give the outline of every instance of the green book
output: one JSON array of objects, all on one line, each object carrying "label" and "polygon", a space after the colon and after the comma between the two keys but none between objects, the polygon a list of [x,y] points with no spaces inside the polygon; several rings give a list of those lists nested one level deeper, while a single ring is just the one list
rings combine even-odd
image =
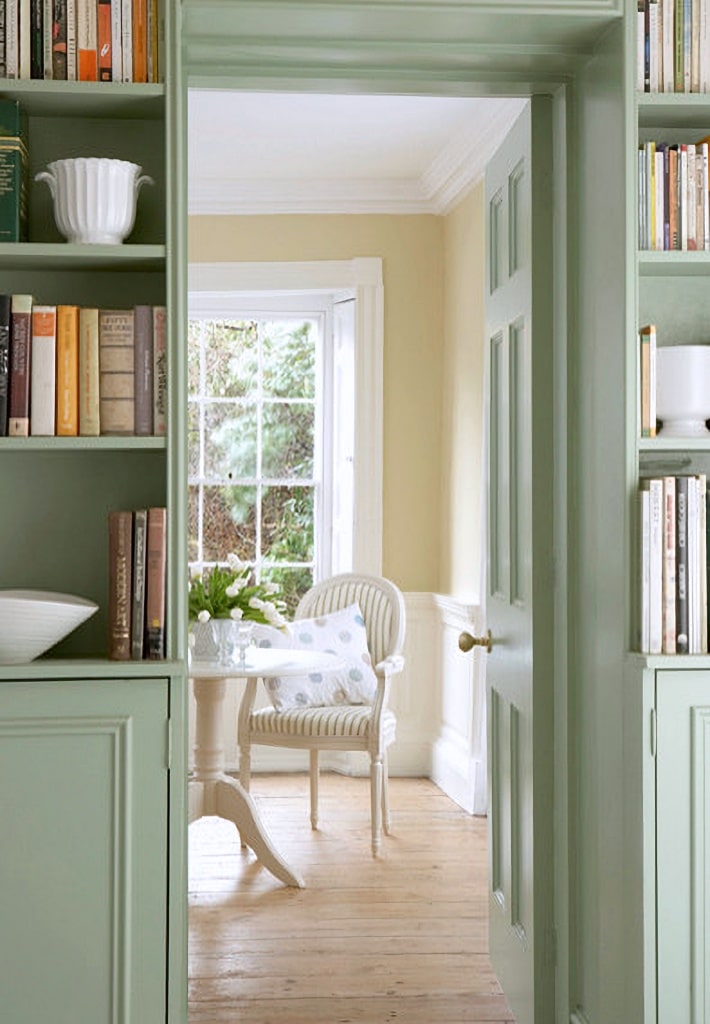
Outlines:
[{"label": "green book", "polygon": [[9,99],[0,99],[0,242],[15,242],[27,240],[29,163],[27,143],[27,118],[18,101]]}]

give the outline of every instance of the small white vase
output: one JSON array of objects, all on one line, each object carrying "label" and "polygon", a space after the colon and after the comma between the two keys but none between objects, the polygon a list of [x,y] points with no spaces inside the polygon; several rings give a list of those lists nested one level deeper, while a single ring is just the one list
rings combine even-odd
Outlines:
[{"label": "small white vase", "polygon": [[227,666],[231,666],[236,663],[239,646],[239,629],[240,623],[231,619],[214,618],[205,623],[199,621],[191,623],[190,632],[193,639],[191,651],[191,657],[195,661]]}]

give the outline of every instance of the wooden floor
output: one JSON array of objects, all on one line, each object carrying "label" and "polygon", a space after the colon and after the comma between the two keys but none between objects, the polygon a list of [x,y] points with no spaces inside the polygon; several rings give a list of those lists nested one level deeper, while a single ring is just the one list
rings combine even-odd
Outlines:
[{"label": "wooden floor", "polygon": [[392,836],[383,838],[383,855],[376,861],[370,853],[369,781],[325,774],[322,779],[320,829],[311,831],[308,814],[308,782],[305,776],[255,776],[251,789],[274,843],[290,865],[304,876],[306,889],[285,887],[239,847],[235,827],[218,818],[204,818],[190,826],[189,847],[190,1024],[386,1024],[453,1024],[514,1021],[487,957],[486,859],[486,820],[467,815],[427,780],[391,779]]}]

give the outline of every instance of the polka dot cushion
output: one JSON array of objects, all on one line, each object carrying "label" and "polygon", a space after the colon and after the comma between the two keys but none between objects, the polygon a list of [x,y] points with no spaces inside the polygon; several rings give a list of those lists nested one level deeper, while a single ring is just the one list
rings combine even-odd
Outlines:
[{"label": "polka dot cushion", "polygon": [[341,657],[345,663],[345,668],[329,673],[316,672],[307,676],[269,679],[265,682],[275,708],[281,710],[303,707],[357,704],[369,704],[373,700],[377,684],[368,647],[365,625],[359,604],[355,603],[345,608],[316,618],[297,620],[289,624],[291,647],[333,653]]}]

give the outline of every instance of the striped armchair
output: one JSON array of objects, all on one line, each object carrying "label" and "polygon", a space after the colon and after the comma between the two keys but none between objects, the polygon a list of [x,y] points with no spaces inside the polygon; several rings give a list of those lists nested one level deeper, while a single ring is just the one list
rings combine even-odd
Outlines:
[{"label": "striped armchair", "polygon": [[245,789],[249,790],[251,769],[251,745],[258,744],[310,750],[310,784],[311,824],[314,829],[318,826],[318,798],[319,754],[321,750],[363,750],[370,754],[372,851],[375,856],[380,852],[382,826],[387,833],[390,825],[388,793],[387,748],[395,740],[396,718],[388,703],[391,680],[405,666],[402,653],[405,631],[405,612],[403,596],[395,584],[384,578],[347,573],[333,577],[314,586],[302,598],[296,611],[295,621],[323,617],[358,602],[364,620],[368,648],[377,681],[371,703],[287,707],[280,711],[270,707],[253,710],[257,680],[248,680],[240,707],[238,721],[238,739],[240,750],[240,780]]}]

